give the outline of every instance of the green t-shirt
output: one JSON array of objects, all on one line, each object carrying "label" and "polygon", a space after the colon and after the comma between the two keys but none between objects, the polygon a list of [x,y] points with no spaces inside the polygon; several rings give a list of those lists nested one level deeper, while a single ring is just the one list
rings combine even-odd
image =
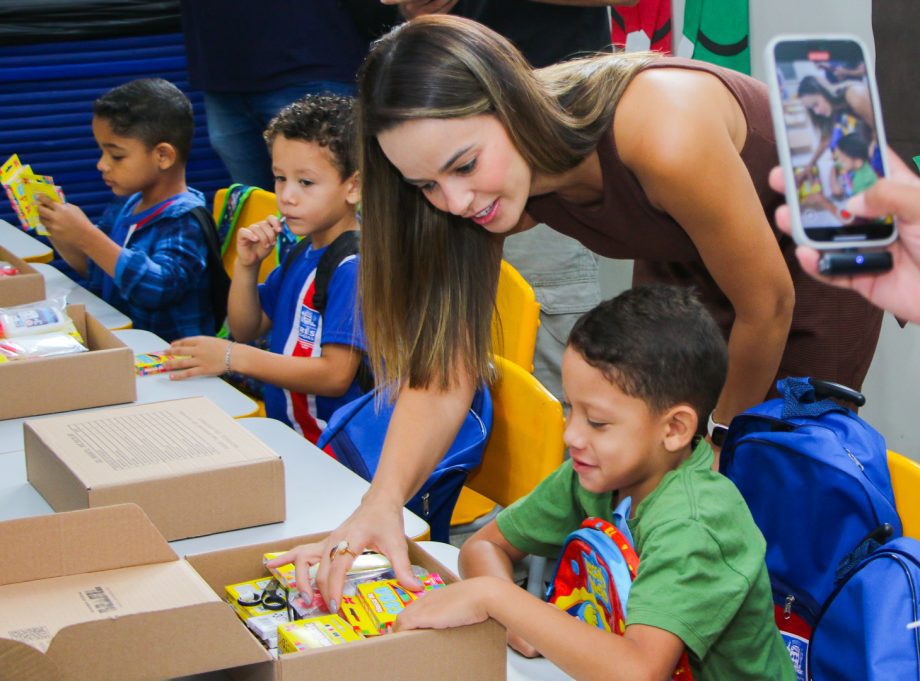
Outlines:
[{"label": "green t-shirt", "polygon": [[874,185],[878,178],[875,171],[868,162],[864,162],[862,166],[852,171],[852,190],[854,195],[862,192]]},{"label": "green t-shirt", "polygon": [[[695,681],[795,680],[790,658],[774,622],[771,590],[764,560],[766,545],[740,493],[728,479],[711,470],[713,455],[709,444],[702,440],[690,457],[675,470],[667,473],[652,493],[637,506],[628,522],[640,560],[639,569],[629,594],[626,623],[650,625],[673,633],[686,643]],[[568,460],[528,495],[498,514],[497,524],[505,538],[520,551],[551,557],[557,556],[567,535],[591,515],[609,520],[616,501],[616,492],[594,494],[582,488]]]}]

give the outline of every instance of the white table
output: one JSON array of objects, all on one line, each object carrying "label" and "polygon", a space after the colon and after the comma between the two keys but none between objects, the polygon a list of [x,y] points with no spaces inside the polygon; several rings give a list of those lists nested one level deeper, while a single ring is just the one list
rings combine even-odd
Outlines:
[{"label": "white table", "polygon": [[[265,418],[239,419],[240,424],[278,453],[284,461],[286,494],[286,522],[278,523],[172,542],[173,549],[181,556],[264,542],[278,541],[297,536],[331,530],[343,522],[358,505],[369,484],[333,459],[281,422]],[[0,453],[0,521],[54,513],[51,508],[26,480],[24,452]],[[429,528],[424,520],[404,508],[403,515],[406,533],[415,538],[426,534]]]},{"label": "white table", "polygon": [[17,256],[27,261],[43,263],[51,261],[54,252],[49,246],[32,237],[16,226],[0,218],[0,244]]},{"label": "white table", "polygon": [[33,264],[33,267],[45,278],[46,298],[63,298],[66,304],[77,304],[84,305],[87,311],[109,330],[126,329],[132,327],[132,320],[114,307],[62,273],[53,266],[46,264]]},{"label": "white table", "polygon": [[[167,400],[202,396],[207,397],[234,418],[251,416],[257,412],[258,406],[255,401],[218,377],[202,377],[179,381],[170,381],[166,373],[136,377],[137,399],[133,404],[142,404]],[[14,419],[0,420],[0,454],[21,451],[23,447],[23,422],[28,419],[45,418],[61,414],[48,414],[37,416]],[[152,333],[144,330],[127,329],[113,333],[137,354],[163,350],[169,345],[166,341]],[[93,410],[129,405],[111,405],[107,407],[97,407]]]},{"label": "white table", "polygon": [[[265,542],[280,541],[297,536],[328,531],[338,527],[360,504],[361,499],[369,487],[369,483],[320,450],[314,445],[280,421],[266,418],[245,418],[238,422],[283,457],[285,476],[287,518],[285,522],[171,542],[173,549],[182,556]],[[403,517],[406,535],[419,538],[430,530],[426,522],[404,508]]]}]

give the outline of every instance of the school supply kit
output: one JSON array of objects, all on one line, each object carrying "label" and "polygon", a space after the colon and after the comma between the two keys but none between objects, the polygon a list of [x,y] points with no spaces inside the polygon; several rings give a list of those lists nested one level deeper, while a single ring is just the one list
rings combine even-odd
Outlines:
[{"label": "school supply kit", "polygon": [[63,305],[57,301],[46,300],[41,302],[4,308],[0,306],[0,364],[8,362],[26,360],[68,354],[88,352],[87,346],[72,320],[67,314]]},{"label": "school supply kit", "polygon": [[840,402],[864,405],[864,396],[844,386],[807,378],[787,378],[777,384],[782,396],[757,406],[732,419],[720,459],[720,470],[737,485],[766,541],[766,562],[773,589],[776,622],[784,638],[799,680],[828,681],[920,678],[920,629],[908,629],[906,625],[920,617],[920,542],[904,537],[893,496],[884,437]]},{"label": "school supply kit", "polygon": [[[429,591],[445,585],[440,576],[416,565],[411,568],[423,585],[423,591],[414,593],[400,587],[388,559],[381,554],[366,552],[358,556],[346,576],[340,613],[330,613],[315,584],[315,565],[310,573],[314,597],[308,601],[296,589],[294,565],[289,564],[276,568],[268,568],[270,576],[225,586],[226,599],[240,618],[274,657],[283,654],[343,644],[389,633],[399,613],[410,603]],[[263,563],[277,557],[281,553],[265,553]]]},{"label": "school supply kit", "polygon": [[13,154],[0,168],[0,181],[24,230],[35,230],[38,234],[47,235],[47,230],[42,226],[38,212],[39,197],[43,196],[55,202],[65,203],[65,198],[61,187],[55,185],[52,177],[35,174],[29,165],[23,165],[17,154]]}]

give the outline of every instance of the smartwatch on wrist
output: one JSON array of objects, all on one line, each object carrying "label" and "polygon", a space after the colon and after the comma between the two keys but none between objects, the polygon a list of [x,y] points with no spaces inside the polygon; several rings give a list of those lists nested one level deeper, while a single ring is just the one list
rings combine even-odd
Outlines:
[{"label": "smartwatch on wrist", "polygon": [[707,426],[707,433],[713,445],[721,448],[725,441],[728,431],[728,427],[723,424],[715,422],[711,413],[709,414]]}]

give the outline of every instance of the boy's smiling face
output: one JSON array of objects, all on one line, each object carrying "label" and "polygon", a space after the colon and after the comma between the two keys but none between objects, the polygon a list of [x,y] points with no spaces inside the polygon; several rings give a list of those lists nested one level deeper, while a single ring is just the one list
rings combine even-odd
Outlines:
[{"label": "boy's smiling face", "polygon": [[275,178],[274,188],[279,208],[291,231],[298,236],[311,235],[317,248],[329,244],[339,233],[354,223],[354,207],[360,198],[359,185],[356,175],[343,180],[329,149],[318,144],[297,139],[289,139],[279,135],[272,144],[272,171]]},{"label": "boy's smiling face", "polygon": [[113,130],[108,120],[94,116],[92,122],[93,135],[101,151],[101,155],[96,166],[102,175],[103,180],[116,196],[129,196],[137,192],[142,191],[156,183],[160,174],[160,163],[155,149],[151,149],[140,139],[118,135]]},{"label": "boy's smiling face", "polygon": [[618,490],[622,498],[633,496],[633,508],[655,488],[665,473],[678,465],[690,452],[668,451],[674,447],[673,412],[687,408],[679,406],[659,414],[653,413],[644,400],[627,395],[606,377],[602,371],[590,365],[579,352],[567,346],[562,359],[562,383],[569,406],[564,437],[576,473],[582,486],[588,491],[599,493]]}]

